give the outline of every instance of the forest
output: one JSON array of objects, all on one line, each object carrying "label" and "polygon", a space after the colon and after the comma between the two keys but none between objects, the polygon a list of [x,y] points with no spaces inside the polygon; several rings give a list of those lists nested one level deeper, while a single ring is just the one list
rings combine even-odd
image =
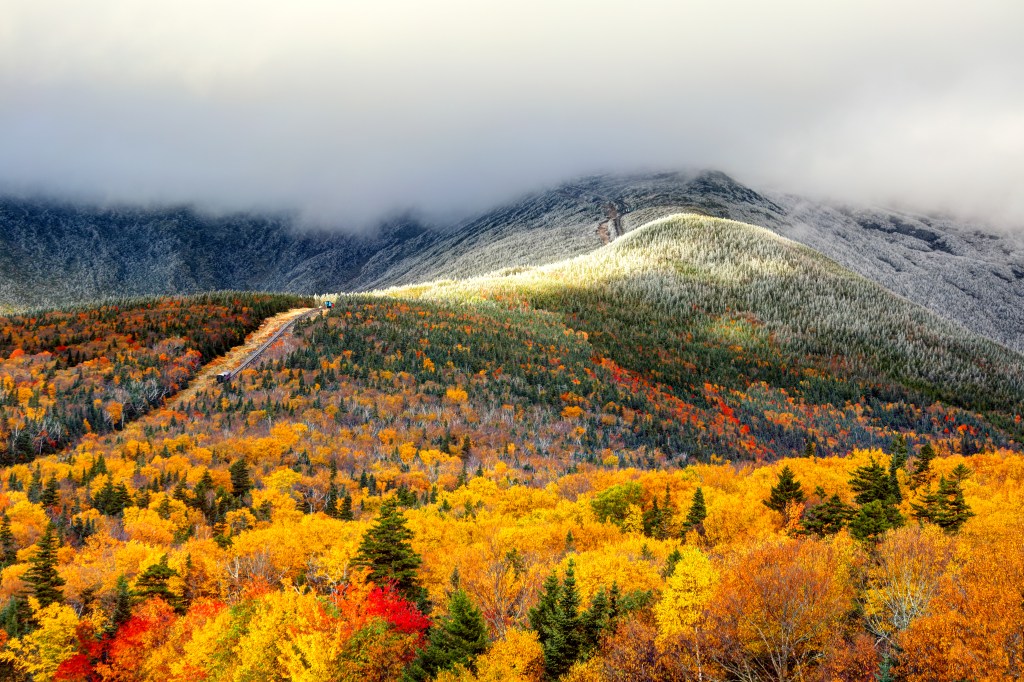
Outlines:
[{"label": "forest", "polygon": [[[804,250],[726,225],[699,221],[626,236],[587,260],[497,278],[336,297],[331,313],[301,322],[231,383],[212,384],[179,401],[165,401],[207,362],[279,310],[313,304],[304,299],[229,294],[0,318],[6,427],[46,411],[82,421],[64,440],[9,456],[0,472],[0,674],[12,680],[855,680],[1005,680],[1024,675],[1024,462],[1017,441],[1021,426],[1020,360],[1000,346],[951,332],[920,309],[902,311],[869,285],[810,259]],[[750,272],[716,280],[630,253],[637,248],[658,251],[717,240],[765,257],[748,266],[800,272],[800,297],[735,303]],[[845,285],[850,310],[868,309],[864,295],[892,312],[869,329],[822,319],[813,332],[806,321]],[[171,377],[159,399],[116,420],[103,417],[136,377]],[[195,357],[187,372],[170,372],[185,352]],[[686,287],[702,288],[703,308],[695,308]]]}]

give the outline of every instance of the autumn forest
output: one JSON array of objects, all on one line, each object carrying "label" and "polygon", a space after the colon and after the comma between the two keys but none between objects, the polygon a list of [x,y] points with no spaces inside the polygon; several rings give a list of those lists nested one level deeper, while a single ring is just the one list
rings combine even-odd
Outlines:
[{"label": "autumn forest", "polygon": [[[1024,675],[1024,359],[1001,346],[971,335],[804,248],[748,225],[688,215],[646,225],[588,256],[540,268],[327,299],[239,292],[126,301],[0,316],[0,678],[12,680],[435,680],[447,682],[647,680],[1011,680]],[[214,361],[280,312],[321,307],[322,311],[297,322],[252,365],[227,382],[197,381]]]}]

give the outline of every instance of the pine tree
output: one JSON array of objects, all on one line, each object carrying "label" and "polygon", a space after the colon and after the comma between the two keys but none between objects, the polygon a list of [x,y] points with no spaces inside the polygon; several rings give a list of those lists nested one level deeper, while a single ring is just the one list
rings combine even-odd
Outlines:
[{"label": "pine tree", "polygon": [[937,525],[947,532],[954,533],[958,532],[967,521],[975,515],[966,503],[960,481],[955,478],[947,479],[943,477],[940,481],[936,495],[937,499],[937,506],[934,521]]},{"label": "pine tree", "polygon": [[873,500],[860,508],[849,524],[850,532],[853,537],[859,540],[866,541],[875,540],[887,530],[892,527],[886,506],[880,500]]},{"label": "pine tree", "polygon": [[58,542],[52,524],[48,524],[44,533],[36,545],[36,551],[30,561],[30,566],[23,576],[22,580],[31,587],[33,595],[37,598],[41,606],[45,607],[63,600],[63,593],[61,589],[65,582],[56,571]]},{"label": "pine tree", "polygon": [[660,573],[662,577],[666,579],[673,574],[676,566],[682,558],[682,554],[679,548],[676,546],[666,559],[666,564]]},{"label": "pine tree", "polygon": [[936,456],[935,450],[930,443],[926,443],[921,448],[915,462],[914,471],[911,477],[911,487],[915,489],[925,484],[930,480],[932,475],[931,468],[931,463]]},{"label": "pine tree", "polygon": [[[875,538],[887,529],[899,527],[905,523],[904,518],[897,508],[901,496],[897,487],[895,491],[888,471],[872,457],[868,466],[858,467],[854,472],[849,485],[856,493],[854,500],[861,507],[850,523],[851,534],[862,540]],[[879,518],[884,519],[882,529],[878,530]]]},{"label": "pine tree", "polygon": [[337,486],[332,480],[329,486],[324,505],[324,512],[328,517],[335,518],[339,518],[338,499],[338,493]]},{"label": "pine tree", "polygon": [[906,438],[902,435],[897,435],[894,439],[891,448],[892,452],[891,456],[892,466],[895,468],[901,468],[905,467],[909,456],[909,452]]},{"label": "pine tree", "polygon": [[42,495],[43,486],[40,465],[37,463],[32,475],[28,489],[27,494],[29,501],[33,503],[39,503]]},{"label": "pine tree", "polygon": [[177,571],[168,567],[168,556],[164,554],[157,564],[152,564],[137,577],[134,595],[142,600],[158,596],[172,606],[178,606],[178,597],[169,589],[168,584],[169,579],[178,575]]},{"label": "pine tree", "polygon": [[420,584],[417,571],[423,561],[409,543],[414,534],[407,528],[404,516],[399,509],[397,500],[389,497],[382,505],[376,523],[367,530],[362,539],[358,552],[353,561],[353,566],[369,568],[369,580],[379,585],[391,585],[404,598],[414,603],[421,611],[426,612],[429,607],[426,589]]},{"label": "pine tree", "polygon": [[801,522],[803,529],[803,534],[812,534],[822,537],[836,533],[846,526],[857,513],[856,509],[842,501],[838,494],[833,494],[825,500],[825,491],[819,487],[816,492],[823,501],[809,508],[805,513]]},{"label": "pine tree", "polygon": [[354,515],[352,505],[352,497],[347,491],[341,502],[341,506],[338,512],[338,518],[345,521],[350,521],[354,519]]},{"label": "pine tree", "polygon": [[585,658],[598,646],[601,634],[613,627],[619,614],[619,589],[614,584],[610,593],[602,589],[595,594],[589,610],[580,612],[581,600],[576,586],[574,562],[570,560],[563,581],[554,572],[544,581],[543,590],[537,605],[529,611],[529,626],[537,632],[544,653],[546,676],[555,680],[569,670],[577,661]]},{"label": "pine tree", "polygon": [[248,469],[244,459],[238,459],[230,465],[229,469],[233,495],[236,500],[242,501],[251,490],[251,482]]},{"label": "pine tree", "polygon": [[0,570],[16,563],[17,563],[17,545],[10,524],[10,520],[5,512],[0,517]]},{"label": "pine tree", "polygon": [[857,468],[853,473],[849,485],[856,494],[853,500],[860,506],[876,500],[885,503],[892,501],[892,491],[888,473],[872,456],[869,465]]},{"label": "pine tree", "polygon": [[894,457],[890,462],[888,478],[890,498],[891,498],[894,504],[899,504],[903,499],[902,491],[901,491],[899,483],[898,472],[899,467],[896,464],[897,461]]},{"label": "pine tree", "polygon": [[115,596],[113,609],[109,626],[109,632],[114,632],[122,625],[131,618],[131,610],[133,602],[133,596],[127,578],[122,574],[118,577],[115,589]]},{"label": "pine tree", "polygon": [[59,489],[55,474],[51,475],[46,484],[40,496],[40,503],[45,507],[50,507],[56,505],[59,499]]},{"label": "pine tree", "polygon": [[704,531],[703,523],[707,516],[707,510],[704,495],[701,487],[698,487],[695,491],[692,498],[690,508],[684,524],[684,532],[695,530],[702,535]]},{"label": "pine tree", "polygon": [[431,628],[428,646],[413,663],[406,675],[407,679],[418,682],[432,678],[439,672],[462,665],[475,673],[475,658],[487,650],[489,643],[486,626],[481,611],[472,603],[464,590],[457,588],[450,597],[447,615],[442,618]]},{"label": "pine tree", "polygon": [[806,499],[801,485],[796,479],[788,464],[780,472],[777,485],[772,487],[769,499],[762,502],[767,508],[783,513],[791,503],[801,503]]}]

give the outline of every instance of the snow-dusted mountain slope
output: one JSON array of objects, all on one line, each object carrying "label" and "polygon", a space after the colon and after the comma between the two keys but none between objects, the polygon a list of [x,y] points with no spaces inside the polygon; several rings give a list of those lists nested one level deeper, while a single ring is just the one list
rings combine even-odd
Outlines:
[{"label": "snow-dusted mountain slope", "polygon": [[16,200],[0,200],[0,304],[18,307],[61,304],[112,295],[167,294],[226,288],[287,290],[313,292],[364,290],[436,279],[465,277],[503,269],[548,263],[590,251],[655,218],[685,210],[761,225],[812,247],[849,268],[967,328],[1024,352],[1024,239],[951,220],[882,209],[853,208],[751,189],[716,171],[585,178],[523,198],[456,225],[429,228],[410,220],[391,223],[372,236],[294,231],[287,218],[246,215],[207,217],[189,209],[104,209]]}]

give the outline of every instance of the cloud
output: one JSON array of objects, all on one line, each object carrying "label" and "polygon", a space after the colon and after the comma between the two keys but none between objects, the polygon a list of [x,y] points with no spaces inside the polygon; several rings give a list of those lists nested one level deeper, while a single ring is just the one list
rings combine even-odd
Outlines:
[{"label": "cloud", "polygon": [[714,166],[760,186],[860,202],[880,202],[967,213],[1024,226],[1024,63],[1024,5],[1016,0],[965,4],[948,0],[827,3],[800,1],[520,0],[514,3],[461,0],[356,0],[113,2],[7,0],[0,32],[0,187],[114,201],[195,202],[214,209],[298,209],[314,221],[358,227],[394,210],[415,209],[438,216],[464,214],[580,173]]}]

